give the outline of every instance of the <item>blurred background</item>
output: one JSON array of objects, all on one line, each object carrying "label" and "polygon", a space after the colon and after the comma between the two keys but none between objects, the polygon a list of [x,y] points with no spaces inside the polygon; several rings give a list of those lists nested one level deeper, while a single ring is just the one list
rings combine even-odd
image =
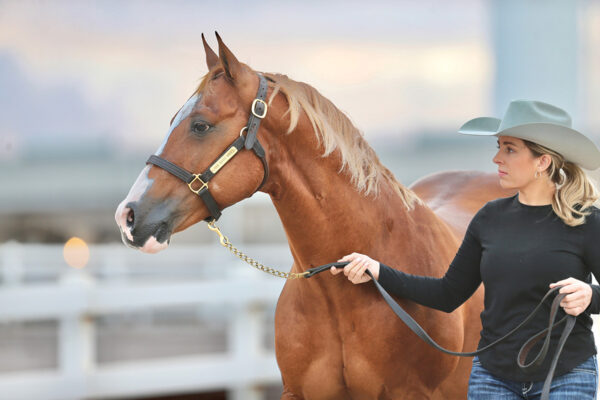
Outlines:
[{"label": "blurred background", "polygon": [[[283,282],[250,269],[220,247],[217,238],[201,224],[175,236],[166,252],[149,256],[124,247],[112,215],[152,153],[159,147],[173,117],[207,71],[200,35],[203,31],[216,50],[215,29],[239,59],[259,71],[279,72],[312,85],[348,114],[400,182],[408,186],[418,178],[438,171],[468,169],[494,172],[495,139],[456,135],[459,125],[476,116],[501,117],[509,100],[521,98],[544,100],[570,111],[576,127],[600,144],[600,1],[569,0],[341,1],[84,1],[0,0],[0,392],[5,399],[279,399],[281,386],[273,349],[273,312]],[[268,197],[260,193],[226,211],[219,225],[234,243],[265,264],[287,270],[292,263],[283,230]]]}]

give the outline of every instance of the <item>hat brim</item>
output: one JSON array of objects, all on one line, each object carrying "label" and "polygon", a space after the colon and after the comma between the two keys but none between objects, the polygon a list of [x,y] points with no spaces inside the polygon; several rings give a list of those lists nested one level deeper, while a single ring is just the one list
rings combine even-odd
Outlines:
[{"label": "hat brim", "polygon": [[573,129],[561,125],[548,123],[532,123],[515,126],[501,131],[497,131],[500,125],[501,120],[496,118],[485,117],[481,117],[470,120],[459,129],[460,134],[487,136],[510,136],[530,141],[546,147],[559,153],[568,161],[573,162],[589,170],[594,170],[600,167],[600,151],[592,141],[584,135]]},{"label": "hat brim", "polygon": [[458,132],[462,134],[473,135],[481,135],[488,136],[495,135],[499,128],[501,121],[500,119],[491,117],[479,117],[468,121],[462,125]]}]

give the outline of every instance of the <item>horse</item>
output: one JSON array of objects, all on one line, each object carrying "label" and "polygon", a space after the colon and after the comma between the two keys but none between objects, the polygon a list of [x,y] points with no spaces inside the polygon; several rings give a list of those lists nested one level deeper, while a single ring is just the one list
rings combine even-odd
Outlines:
[{"label": "horse", "polygon": [[[149,253],[167,248],[171,235],[201,221],[215,219],[215,206],[219,212],[259,191],[268,194],[282,222],[293,260],[289,273],[298,273],[333,261],[350,252],[358,251],[408,273],[441,277],[458,249],[472,215],[489,200],[514,194],[501,188],[495,175],[471,171],[450,171],[426,176],[409,187],[400,184],[384,165],[349,118],[313,87],[278,73],[260,73],[238,60],[217,33],[218,54],[211,49],[202,35],[208,71],[193,94],[173,118],[165,139],[114,214],[125,244]],[[371,284],[354,285],[338,276],[321,274],[310,279],[287,279],[278,300],[275,315],[275,353],[283,384],[282,400],[315,399],[465,399],[471,360],[442,354],[424,343],[395,317]],[[433,310],[398,297],[397,301],[423,326],[438,344],[455,351],[472,351],[477,345],[481,326],[479,315],[483,307],[483,287],[452,314]],[[174,176],[176,169],[194,171],[214,170],[209,183],[202,174],[190,175],[187,186]],[[257,116],[261,118],[252,140],[248,122]],[[168,171],[156,164],[159,157],[177,166]],[[210,190],[212,206],[197,199]],[[246,140],[234,152],[229,144]],[[263,86],[266,97],[256,97]]]}]

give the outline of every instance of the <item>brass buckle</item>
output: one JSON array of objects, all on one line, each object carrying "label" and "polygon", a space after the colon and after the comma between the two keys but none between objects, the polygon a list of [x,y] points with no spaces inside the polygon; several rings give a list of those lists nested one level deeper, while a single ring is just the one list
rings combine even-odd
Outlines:
[{"label": "brass buckle", "polygon": [[[208,183],[203,181],[200,177],[200,174],[193,174],[194,178],[189,184],[188,182],[188,186],[192,192],[198,195],[200,191],[204,188],[208,188]],[[198,189],[194,189],[192,185],[197,179],[201,184],[201,185]]]},{"label": "brass buckle", "polygon": [[[251,108],[252,114],[258,118],[262,119],[266,116],[268,107],[267,103],[261,99],[257,98],[255,98],[252,104]],[[255,107],[258,102],[262,103],[264,106],[264,112],[261,114],[263,115],[258,115],[255,111]]]}]

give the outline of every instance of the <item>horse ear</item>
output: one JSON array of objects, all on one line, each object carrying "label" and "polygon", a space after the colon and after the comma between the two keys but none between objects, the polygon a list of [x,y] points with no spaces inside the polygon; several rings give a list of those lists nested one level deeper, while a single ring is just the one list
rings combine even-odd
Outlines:
[{"label": "horse ear", "polygon": [[242,67],[240,63],[231,51],[227,47],[223,42],[221,38],[217,32],[215,32],[218,41],[219,47],[219,58],[222,64],[226,74],[229,78],[235,81],[240,75],[242,71]]},{"label": "horse ear", "polygon": [[219,58],[215,52],[211,49],[206,40],[203,33],[201,35],[206,56],[206,61],[209,71],[219,62]]}]

